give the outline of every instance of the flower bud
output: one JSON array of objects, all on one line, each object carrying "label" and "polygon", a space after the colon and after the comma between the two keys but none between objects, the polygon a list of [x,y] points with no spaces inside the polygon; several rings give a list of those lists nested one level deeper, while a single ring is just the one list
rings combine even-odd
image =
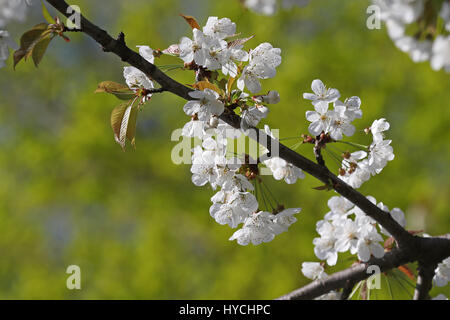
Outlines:
[{"label": "flower bud", "polygon": [[217,128],[218,124],[219,124],[219,120],[217,116],[212,116],[209,121],[209,123],[210,127],[215,128]]}]

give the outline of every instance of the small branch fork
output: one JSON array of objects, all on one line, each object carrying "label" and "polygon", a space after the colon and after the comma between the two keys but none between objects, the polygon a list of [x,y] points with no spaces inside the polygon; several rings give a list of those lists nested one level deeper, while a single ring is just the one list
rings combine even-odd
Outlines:
[{"label": "small branch fork", "polygon": [[[276,141],[259,129],[254,128],[248,131],[248,136],[264,145],[271,153],[273,145],[278,147],[278,154],[281,158],[303,170],[326,184],[332,183],[334,190],[357,206],[381,225],[395,238],[399,248],[387,253],[384,258],[371,260],[370,264],[378,264],[383,271],[414,261],[424,261],[427,266],[435,265],[450,255],[450,237],[422,238],[411,234],[403,228],[386,212],[379,208],[364,196],[341,180],[324,166],[323,159],[317,164]],[[140,70],[153,80],[160,84],[161,88],[154,90],[168,91],[186,100],[191,100],[189,93],[193,90],[169,77],[153,64],[147,61],[136,52],[127,47],[124,34],[120,33],[116,39],[81,15],[81,30],[99,43],[105,52],[110,52],[120,57],[124,61]],[[313,298],[333,290],[344,287],[348,281],[359,281],[370,276],[365,273],[367,264],[362,264],[334,274],[321,282],[314,282],[308,285],[282,297],[284,299]],[[219,118],[236,129],[240,129],[240,117],[233,113],[224,113]],[[69,6],[64,0],[45,0],[64,16],[69,17],[67,10]],[[429,272],[427,277],[423,275],[424,280],[429,279]],[[422,284],[422,288],[424,292],[426,286]],[[420,296],[424,296],[423,292]]]}]

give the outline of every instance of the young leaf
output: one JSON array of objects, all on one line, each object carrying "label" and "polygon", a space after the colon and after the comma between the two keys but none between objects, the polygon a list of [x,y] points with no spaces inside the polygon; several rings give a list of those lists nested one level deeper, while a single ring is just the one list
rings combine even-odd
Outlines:
[{"label": "young leaf", "polygon": [[231,94],[233,83],[234,85],[235,79],[236,78],[230,77],[227,83],[227,93],[230,94]]},{"label": "young leaf", "polygon": [[221,89],[220,89],[215,85],[207,81],[200,81],[192,85],[194,89],[201,90],[207,89],[207,88],[212,90],[215,91],[221,95],[222,94]]},{"label": "young leaf", "polygon": [[38,40],[43,33],[48,29],[48,25],[46,23],[43,23],[36,25],[31,29],[23,34],[20,40],[20,49],[26,50],[32,46],[34,42]]},{"label": "young leaf", "polygon": [[414,273],[409,269],[407,265],[401,265],[403,266],[399,266],[398,269],[405,274],[409,278],[414,281],[415,279]]},{"label": "young leaf", "polygon": [[246,38],[244,38],[238,39],[228,42],[228,48],[234,48],[242,45],[253,38],[254,38],[254,35]]},{"label": "young leaf", "polygon": [[123,100],[128,100],[132,99],[135,95],[133,91],[128,88],[127,86],[111,81],[104,81],[99,84],[97,89],[93,92],[96,93],[103,93],[101,92],[109,93],[115,95],[118,99]]},{"label": "young leaf", "polygon": [[[48,30],[48,26],[46,23],[42,23],[35,26],[30,30],[23,34],[20,40],[20,48],[14,52],[13,56],[14,58],[14,69],[19,62],[24,58],[26,59],[32,56],[34,48],[39,41],[45,37],[50,35],[52,31]],[[39,55],[35,56],[39,57]],[[40,59],[42,59],[41,55]],[[44,45],[45,43],[41,44]]]},{"label": "young leaf", "polygon": [[44,17],[49,24],[56,24],[55,20],[53,18],[49,12],[48,11],[45,5],[44,4],[43,0],[42,2],[42,12]]},{"label": "young leaf", "polygon": [[197,29],[201,30],[201,29],[198,23],[194,17],[182,14],[179,15],[184,18],[189,25],[190,25],[192,29]]},{"label": "young leaf", "polygon": [[111,124],[116,142],[125,150],[125,143],[127,138],[131,141],[132,145],[135,146],[135,134],[136,128],[137,114],[138,110],[134,105],[135,100],[131,100],[121,104],[113,109],[111,116]]},{"label": "young leaf", "polygon": [[179,46],[178,44],[174,44],[168,47],[168,48],[163,50],[162,53],[168,55],[175,56],[179,56],[180,52]]},{"label": "young leaf", "polygon": [[42,39],[38,42],[37,42],[32,51],[32,57],[35,65],[37,68],[42,59],[48,47],[48,46],[53,38],[50,34]]}]

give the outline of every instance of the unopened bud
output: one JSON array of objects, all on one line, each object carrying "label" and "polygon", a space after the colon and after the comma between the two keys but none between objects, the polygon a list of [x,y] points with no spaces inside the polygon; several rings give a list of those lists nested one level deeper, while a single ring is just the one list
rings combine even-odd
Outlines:
[{"label": "unopened bud", "polygon": [[209,121],[209,123],[210,127],[215,128],[217,128],[218,124],[219,124],[219,120],[217,116],[212,116]]},{"label": "unopened bud", "polygon": [[276,104],[280,101],[280,97],[279,93],[275,90],[270,90],[266,95],[262,95],[254,96],[252,98],[255,102],[260,103],[272,104]]}]

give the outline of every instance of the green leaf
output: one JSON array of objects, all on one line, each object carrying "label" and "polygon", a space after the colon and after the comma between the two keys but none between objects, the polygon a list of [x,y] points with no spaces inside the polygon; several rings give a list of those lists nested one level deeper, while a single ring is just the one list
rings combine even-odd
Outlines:
[{"label": "green leaf", "polygon": [[42,3],[42,12],[44,17],[49,24],[56,24],[55,20],[54,19],[48,11],[45,5],[44,4],[43,0]]},{"label": "green leaf", "polygon": [[48,36],[40,40],[34,47],[32,51],[32,57],[35,65],[37,68],[42,59],[48,47],[48,46],[53,38],[52,36],[48,35]]},{"label": "green leaf", "polygon": [[134,148],[135,146],[135,136],[137,119],[137,115],[138,109],[134,105],[135,99],[123,103],[113,109],[111,116],[111,124],[116,142],[125,150],[126,139],[130,140]]},{"label": "green leaf", "polygon": [[42,23],[35,26],[34,27],[23,34],[20,40],[20,48],[25,50],[31,47],[35,41],[37,41],[43,33],[47,30],[48,26],[46,23]]},{"label": "green leaf", "polygon": [[[47,37],[51,37],[52,31],[48,29],[48,25],[46,23],[42,23],[35,26],[23,34],[20,40],[20,48],[14,52],[14,69],[19,62],[24,58],[26,60],[33,55],[33,51],[36,45],[43,39]],[[40,62],[46,50],[42,51],[42,50],[47,48],[48,44],[44,43],[40,46],[39,53],[37,53],[35,62],[36,64],[36,61]],[[42,53],[42,55],[39,54]]]},{"label": "green leaf", "polygon": [[130,89],[126,86],[112,81],[106,81],[99,83],[99,84],[97,88],[94,92],[95,93],[103,93],[103,92],[115,95],[118,99],[123,100],[127,100],[133,99],[134,96],[135,98],[135,93]]}]

